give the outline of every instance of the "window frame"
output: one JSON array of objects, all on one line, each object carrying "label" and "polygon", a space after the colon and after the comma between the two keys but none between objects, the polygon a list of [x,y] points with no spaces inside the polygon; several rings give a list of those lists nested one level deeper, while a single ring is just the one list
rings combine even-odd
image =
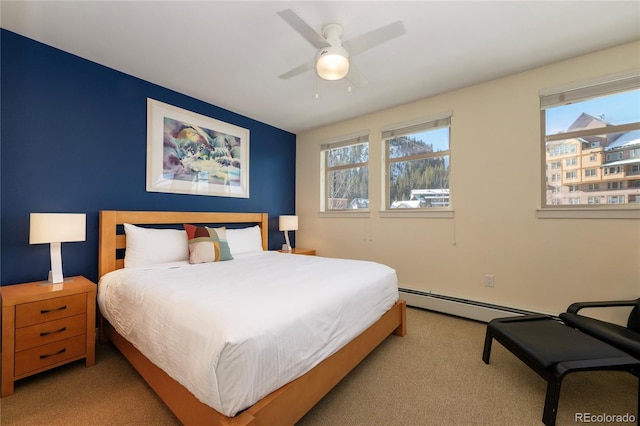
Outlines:
[{"label": "window frame", "polygon": [[[638,203],[616,204],[582,204],[578,205],[556,204],[553,199],[548,205],[546,195],[547,187],[547,167],[546,142],[560,141],[582,137],[631,131],[640,129],[640,122],[607,126],[605,131],[601,128],[573,131],[555,135],[546,135],[546,109],[584,101],[594,98],[612,95],[626,91],[640,89],[640,68],[631,71],[556,88],[539,91],[540,106],[541,182],[540,206],[536,212],[536,217],[541,219],[554,218],[607,218],[640,219],[640,207]],[[602,174],[606,172],[603,167]]]},{"label": "window frame", "polygon": [[[366,167],[369,174],[370,162],[370,154],[366,162],[356,163],[346,165],[330,166],[328,159],[330,150],[364,144],[368,145],[369,153],[371,148],[369,135],[370,131],[359,132],[354,134],[333,139],[328,141],[320,146],[321,173],[320,192],[320,210],[319,214],[322,216],[335,216],[346,215],[350,217],[359,216],[363,216],[368,217],[370,208],[354,209],[330,209],[328,196],[330,193],[328,176],[332,171],[350,169],[361,167]],[[367,195],[370,199],[370,188],[367,184]]]},{"label": "window frame", "polygon": [[[379,217],[421,217],[444,218],[453,218],[453,211],[451,193],[451,185],[449,185],[449,205],[445,207],[439,207],[396,209],[390,208],[390,165],[394,162],[419,160],[449,156],[449,169],[451,173],[451,152],[452,130],[452,112],[445,112],[440,114],[426,117],[412,121],[388,126],[381,128],[382,172],[382,182],[381,207],[379,213]],[[389,157],[388,141],[394,138],[432,130],[440,129],[445,127],[449,129],[449,143],[448,150],[425,153],[391,159]]]}]

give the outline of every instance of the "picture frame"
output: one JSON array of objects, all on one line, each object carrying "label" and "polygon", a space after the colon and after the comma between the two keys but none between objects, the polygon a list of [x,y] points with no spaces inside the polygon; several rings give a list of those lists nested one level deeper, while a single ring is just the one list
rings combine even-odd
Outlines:
[{"label": "picture frame", "polygon": [[146,188],[147,192],[158,192],[228,197],[249,198],[249,152],[250,134],[249,130],[149,98],[147,98],[147,155]]}]

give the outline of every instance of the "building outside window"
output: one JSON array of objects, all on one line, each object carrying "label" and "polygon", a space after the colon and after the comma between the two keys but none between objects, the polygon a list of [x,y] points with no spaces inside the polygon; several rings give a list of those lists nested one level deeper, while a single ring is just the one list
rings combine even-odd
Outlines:
[{"label": "building outside window", "polygon": [[[583,87],[541,94],[541,119],[545,130],[544,141],[544,152],[545,170],[542,206],[582,205],[609,204],[627,204],[640,202],[640,95],[640,75],[630,75]],[[558,191],[558,186],[567,189]],[[563,168],[559,171],[558,164]]]},{"label": "building outside window", "polygon": [[341,141],[323,145],[321,149],[321,159],[323,174],[323,188],[322,211],[333,211],[359,209],[368,209],[369,205],[368,184],[368,172],[369,148],[368,135],[354,136]]},{"label": "building outside window", "polygon": [[385,209],[422,209],[445,208],[450,207],[450,132],[451,114],[442,115],[414,124],[383,130],[382,134],[385,152]]}]

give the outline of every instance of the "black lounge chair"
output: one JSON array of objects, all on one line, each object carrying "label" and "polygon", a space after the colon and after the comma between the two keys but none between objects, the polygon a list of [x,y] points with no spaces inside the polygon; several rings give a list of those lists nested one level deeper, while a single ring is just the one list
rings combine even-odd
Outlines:
[{"label": "black lounge chair", "polygon": [[[584,332],[598,339],[606,342],[630,354],[636,358],[640,359],[640,298],[633,300],[609,301],[587,302],[580,302],[570,305],[566,313],[562,313],[558,316],[565,324]],[[633,308],[628,318],[626,327],[580,315],[578,313],[581,309],[588,308],[600,308],[602,307],[633,307]]]},{"label": "black lounge chair", "polygon": [[[593,370],[623,370],[640,378],[640,299],[631,301],[593,302],[584,302],[572,304],[559,318],[546,315],[527,315],[518,317],[498,318],[490,321],[487,328],[482,360],[489,365],[492,340],[495,339],[548,382],[542,420],[545,425],[550,426],[555,424],[562,379],[569,373]],[[576,314],[580,309],[591,307],[613,307],[616,306],[635,306],[629,317],[628,326],[625,327]],[[640,396],[638,406],[640,412]]]}]

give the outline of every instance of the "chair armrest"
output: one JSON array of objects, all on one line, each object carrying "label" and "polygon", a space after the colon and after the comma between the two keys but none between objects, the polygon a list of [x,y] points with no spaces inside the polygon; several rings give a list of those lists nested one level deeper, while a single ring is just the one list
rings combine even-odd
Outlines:
[{"label": "chair armrest", "polygon": [[635,299],[633,300],[604,301],[577,302],[570,305],[567,309],[567,313],[576,313],[580,310],[584,308],[609,307],[629,307],[637,305],[639,299]]}]

